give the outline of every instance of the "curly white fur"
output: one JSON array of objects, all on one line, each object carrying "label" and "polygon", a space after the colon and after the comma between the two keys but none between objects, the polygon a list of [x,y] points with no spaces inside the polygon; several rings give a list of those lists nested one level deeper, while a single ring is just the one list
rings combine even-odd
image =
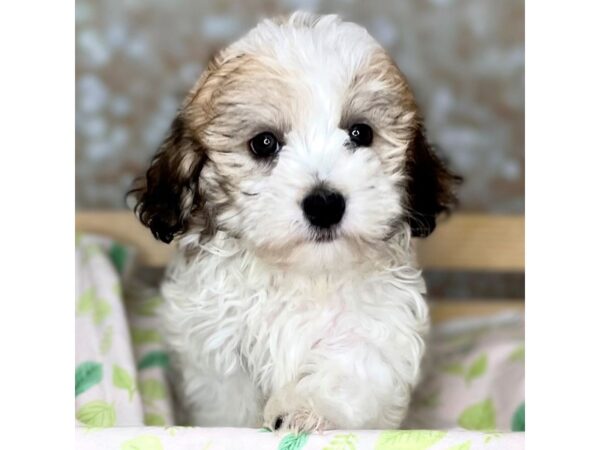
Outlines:
[{"label": "curly white fur", "polygon": [[[424,348],[423,336],[428,328],[428,312],[423,298],[424,286],[420,272],[407,263],[407,245],[391,244],[386,258],[343,272],[305,275],[269,266],[239,246],[235,240],[219,234],[193,259],[187,262],[183,255],[174,260],[162,289],[169,306],[165,313],[169,344],[175,353],[183,387],[181,395],[195,425],[246,426],[273,425],[279,415],[285,420],[293,415],[309,413],[340,428],[387,428],[399,426],[407,411],[411,390],[417,381]],[[310,427],[310,423],[303,423],[295,428]]]}]

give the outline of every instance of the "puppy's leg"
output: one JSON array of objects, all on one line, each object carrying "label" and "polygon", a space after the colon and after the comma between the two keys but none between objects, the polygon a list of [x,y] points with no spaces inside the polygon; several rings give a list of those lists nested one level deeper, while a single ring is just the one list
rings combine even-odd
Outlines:
[{"label": "puppy's leg", "polygon": [[264,416],[264,426],[275,431],[281,430],[292,431],[296,433],[337,428],[335,426],[316,411],[310,399],[305,393],[301,393],[297,387],[297,383],[291,383],[276,392],[270,398],[265,407]]},{"label": "puppy's leg", "polygon": [[359,344],[356,348],[330,354],[321,354],[306,363],[301,371],[306,375],[274,392],[266,404],[264,414],[265,426],[275,430],[309,431],[331,429],[378,429],[399,427],[407,412],[411,391],[416,381],[420,356],[419,352],[398,352],[398,360],[393,363],[386,361],[377,349]]},{"label": "puppy's leg", "polygon": [[180,391],[181,399],[189,424],[199,426],[259,427],[262,423],[261,414],[264,401],[247,375],[240,368],[228,376],[205,370],[200,371],[196,368],[188,373],[184,370],[182,384]]}]

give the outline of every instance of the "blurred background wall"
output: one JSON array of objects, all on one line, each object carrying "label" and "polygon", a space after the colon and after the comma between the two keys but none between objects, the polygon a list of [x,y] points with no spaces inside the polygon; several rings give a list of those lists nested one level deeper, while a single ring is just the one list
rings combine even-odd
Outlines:
[{"label": "blurred background wall", "polygon": [[[463,211],[498,213],[523,213],[524,203],[524,0],[194,0],[76,0],[76,204],[79,209],[124,208],[124,196],[134,176],[142,173],[159,144],[183,96],[200,74],[210,56],[221,47],[242,35],[264,17],[301,9],[324,13],[337,13],[346,19],[360,23],[390,52],[408,78],[423,109],[431,140],[439,146],[465,181],[460,193]],[[477,282],[500,289],[522,289],[522,279],[507,284],[493,283],[480,278]],[[463,280],[439,281],[443,286],[464,286]]]},{"label": "blurred background wall", "polygon": [[472,211],[523,213],[524,158],[524,0],[266,0],[76,0],[77,33],[76,38],[77,101],[76,142],[77,174],[77,206],[81,208],[123,208],[123,195],[134,176],[144,170],[167,128],[182,97],[199,75],[211,54],[255,25],[259,18],[297,9],[336,13],[365,26],[394,57],[412,84],[425,115],[431,139],[441,147],[466,180],[461,192],[462,209]]}]

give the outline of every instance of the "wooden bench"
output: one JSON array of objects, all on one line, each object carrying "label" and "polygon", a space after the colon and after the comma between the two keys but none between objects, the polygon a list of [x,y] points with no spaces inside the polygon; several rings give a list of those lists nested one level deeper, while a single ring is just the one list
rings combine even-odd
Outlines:
[{"label": "wooden bench", "polygon": [[[435,232],[428,238],[417,242],[418,259],[425,269],[452,271],[504,272],[524,272],[524,216],[518,216],[471,214],[456,214],[446,221],[441,222]],[[140,224],[130,211],[81,211],[76,214],[76,230],[106,235],[126,244],[134,246],[139,252],[141,262],[147,266],[156,267],[163,267],[169,259],[173,248],[154,239],[149,231]],[[493,314],[505,310],[520,311],[524,310],[524,299],[465,299],[435,302],[432,311],[433,320],[440,321],[458,317],[470,317]]]}]

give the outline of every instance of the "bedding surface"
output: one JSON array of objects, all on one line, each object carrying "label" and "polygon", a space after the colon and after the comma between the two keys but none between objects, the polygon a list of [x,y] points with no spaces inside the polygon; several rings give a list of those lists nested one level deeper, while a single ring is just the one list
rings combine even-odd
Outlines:
[{"label": "bedding surface", "polygon": [[163,449],[227,449],[418,450],[520,449],[524,447],[525,414],[524,395],[524,345],[523,318],[517,314],[467,321],[453,321],[434,327],[423,381],[415,393],[410,415],[405,424],[408,430],[346,431],[340,430],[308,435],[283,434],[251,429],[175,427],[177,413],[167,378],[168,360],[157,324],[156,310],[163,303],[156,289],[135,274],[135,252],[107,238],[89,235],[76,235],[76,371],[75,376],[76,436],[78,449],[158,450]]}]

